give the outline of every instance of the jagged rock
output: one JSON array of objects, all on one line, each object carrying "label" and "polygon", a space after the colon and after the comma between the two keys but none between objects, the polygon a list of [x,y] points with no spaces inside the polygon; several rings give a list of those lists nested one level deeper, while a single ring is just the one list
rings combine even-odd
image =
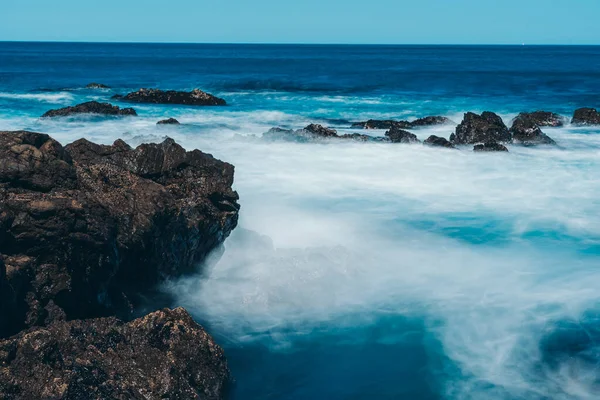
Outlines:
[{"label": "jagged rock", "polygon": [[434,136],[436,135],[430,135],[423,143],[423,144],[428,146],[435,147],[455,148],[455,146],[446,139],[442,137]]},{"label": "jagged rock", "polygon": [[389,138],[392,143],[417,143],[421,142],[417,139],[417,136],[407,131],[394,127],[393,126],[390,130],[385,133],[385,136]]},{"label": "jagged rock", "polygon": [[499,116],[494,113],[485,111],[480,115],[469,112],[465,114],[462,123],[456,127],[455,134],[451,134],[450,141],[455,144],[473,144],[491,142],[509,143],[511,140],[511,135],[508,129]]},{"label": "jagged rock", "polygon": [[518,115],[513,121],[513,126],[515,121],[520,120],[526,120],[530,121],[536,125],[540,127],[548,126],[549,127],[558,127],[563,126],[565,122],[565,118],[558,114],[550,112],[542,111],[537,111],[533,112],[523,112]]},{"label": "jagged rock", "polygon": [[106,85],[98,83],[91,83],[86,86],[87,89],[110,89],[110,87]]},{"label": "jagged rock", "polygon": [[394,127],[401,129],[408,129],[412,127],[411,123],[407,121],[383,120],[367,120],[369,121],[358,122],[352,124],[352,128],[373,129],[384,129],[388,130]]},{"label": "jagged rock", "polygon": [[485,142],[487,143],[479,144],[475,145],[473,151],[478,152],[508,152],[508,149],[503,145],[496,142]]},{"label": "jagged rock", "polygon": [[73,106],[50,110],[43,115],[42,118],[57,117],[62,117],[80,114],[98,114],[110,116],[137,116],[136,111],[132,108],[121,108],[117,106],[114,106],[108,103],[100,103],[96,101],[92,101]]},{"label": "jagged rock", "polygon": [[360,142],[388,142],[390,138],[384,137],[377,137],[361,134],[355,133],[351,133],[353,134],[345,134],[338,137],[341,139],[345,139],[352,140]]},{"label": "jagged rock", "polygon": [[0,284],[8,284],[12,291],[8,301],[4,296],[5,321],[0,326],[0,337],[11,335],[27,327],[46,325],[54,321],[114,315],[130,319],[137,311],[142,297],[164,278],[195,272],[199,263],[225,240],[237,223],[238,215],[237,193],[232,190],[234,167],[198,150],[187,152],[170,138],[159,144],[145,144],[133,149],[119,139],[111,146],[98,145],[82,139],[64,147],[47,135],[28,132],[0,132],[0,258],[5,264],[5,277],[0,279]]},{"label": "jagged rock", "polygon": [[315,124],[311,124],[306,127],[302,130],[304,131],[319,137],[338,137],[337,132],[338,131],[328,128],[321,126],[323,125]]},{"label": "jagged rock", "polygon": [[53,399],[185,399],[224,399],[229,377],[229,371],[223,351],[204,330],[190,316],[183,308],[172,310],[164,309],[125,324],[116,318],[104,318],[57,323],[45,328],[35,328],[21,333],[9,339],[0,341],[0,398],[7,400]]},{"label": "jagged rock", "polygon": [[173,90],[165,91],[157,89],[149,89],[143,88],[135,92],[130,93],[124,96],[118,95],[113,96],[114,99],[125,101],[140,103],[167,104],[189,105],[200,106],[221,106],[226,105],[226,101],[211,94],[195,89],[190,92],[175,91]]},{"label": "jagged rock", "polygon": [[572,121],[572,124],[577,125],[600,125],[600,112],[593,108],[580,108],[575,111]]},{"label": "jagged rock", "polygon": [[167,118],[169,119],[162,120],[157,122],[157,125],[178,125],[180,124],[178,120],[174,118]]},{"label": "jagged rock", "polygon": [[415,120],[410,123],[411,127],[420,127],[437,125],[441,125],[451,123],[452,121],[445,117],[441,116],[429,116]]},{"label": "jagged rock", "polygon": [[545,144],[550,145],[556,145],[555,141],[542,132],[535,119],[528,116],[531,114],[522,113],[514,120],[510,132],[513,138],[513,142],[516,143],[530,146],[531,145]]}]

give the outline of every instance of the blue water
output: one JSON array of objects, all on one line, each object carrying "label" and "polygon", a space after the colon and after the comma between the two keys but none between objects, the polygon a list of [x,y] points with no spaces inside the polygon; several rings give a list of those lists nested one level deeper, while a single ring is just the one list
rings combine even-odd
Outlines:
[{"label": "blue water", "polygon": [[[375,143],[271,143],[259,138],[271,126],[298,128],[315,121],[349,133],[351,122],[372,118],[410,119],[430,115],[443,115],[458,123],[465,111],[496,111],[508,123],[518,112],[542,109],[570,116],[576,107],[600,107],[600,47],[508,46],[348,46],[0,43],[0,130],[29,129],[48,133],[64,143],[83,137],[106,144],[121,137],[133,145],[170,136],[188,148],[199,148],[236,165],[236,187],[242,199],[240,227],[227,242],[224,257],[207,263],[204,274],[166,285],[224,347],[236,382],[230,396],[235,399],[600,399],[600,326],[598,317],[600,296],[600,127],[562,127],[543,130],[560,145],[555,148],[509,146],[509,154],[474,154],[467,147],[457,151]],[[112,95],[142,87],[188,90],[197,87],[226,99],[229,106],[201,108],[136,104],[137,118],[97,118],[38,119],[47,110],[91,100],[108,101]],[[432,134],[448,137],[453,125],[414,130],[421,140]],[[175,116],[183,125],[176,127],[157,127],[156,120]],[[112,86],[110,90],[85,90],[90,81]]]}]

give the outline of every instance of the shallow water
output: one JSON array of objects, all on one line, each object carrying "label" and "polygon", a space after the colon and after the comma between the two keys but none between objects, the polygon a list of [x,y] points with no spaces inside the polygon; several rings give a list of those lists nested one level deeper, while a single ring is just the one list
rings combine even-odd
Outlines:
[{"label": "shallow water", "polygon": [[[107,144],[121,137],[133,145],[170,136],[188,148],[198,148],[236,165],[235,187],[241,197],[240,228],[227,240],[224,257],[207,263],[205,274],[166,285],[225,348],[236,382],[232,397],[238,399],[362,399],[371,398],[444,399],[597,399],[600,395],[600,326],[598,314],[600,295],[600,128],[563,127],[543,129],[560,145],[555,148],[510,146],[507,154],[473,154],[468,147],[459,151],[377,143],[269,143],[258,138],[273,125],[298,128],[315,121],[352,133],[350,122],[370,118],[415,118],[439,113],[459,123],[465,111],[496,110],[508,124],[518,112],[545,109],[569,116],[577,106],[600,106],[600,47],[471,47],[148,45],[0,44],[0,130],[25,129],[47,132],[65,144],[80,137]],[[140,117],[118,119],[88,118],[39,120],[46,110],[94,99],[103,100],[142,86],[178,89],[200,87],[228,100],[229,107],[211,108],[134,105]],[[448,137],[453,125],[413,131],[422,139],[432,134]],[[156,120],[175,116],[183,125],[177,127],[155,126]],[[113,86],[111,90],[82,90],[92,80]]]}]

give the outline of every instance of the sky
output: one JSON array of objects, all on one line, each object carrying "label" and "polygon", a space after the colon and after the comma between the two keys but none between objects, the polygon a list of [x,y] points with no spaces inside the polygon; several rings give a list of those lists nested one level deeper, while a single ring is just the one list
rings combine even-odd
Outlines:
[{"label": "sky", "polygon": [[327,0],[111,0],[93,1],[71,0],[0,0],[0,41],[71,41],[150,42],[249,43],[334,43],[417,44],[600,44],[600,0]]}]

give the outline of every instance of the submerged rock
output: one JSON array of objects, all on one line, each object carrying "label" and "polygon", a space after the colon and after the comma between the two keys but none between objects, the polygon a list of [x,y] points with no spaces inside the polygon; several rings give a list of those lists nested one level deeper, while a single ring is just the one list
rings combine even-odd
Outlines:
[{"label": "submerged rock", "polygon": [[522,144],[527,146],[544,144],[549,145],[556,145],[555,141],[545,134],[542,131],[537,123],[535,118],[529,118],[530,114],[522,113],[513,121],[513,124],[510,130],[514,143]]},{"label": "submerged rock", "polygon": [[442,125],[452,123],[452,121],[445,117],[441,116],[429,116],[415,120],[410,123],[411,127],[422,127],[427,126]]},{"label": "submerged rock", "polygon": [[229,378],[229,371],[223,351],[204,330],[190,316],[183,308],[172,310],[164,309],[125,324],[116,318],[103,318],[79,321],[60,322],[46,328],[35,328],[0,342],[0,397],[7,400],[60,399],[223,399]]},{"label": "submerged rock", "polygon": [[117,106],[114,106],[108,103],[100,103],[96,101],[92,101],[73,106],[50,110],[43,115],[42,118],[57,117],[62,117],[80,114],[97,114],[111,116],[137,116],[136,111],[132,108],[121,108]]},{"label": "submerged rock", "polygon": [[412,127],[411,123],[407,121],[383,120],[367,120],[369,121],[358,122],[352,124],[352,128],[373,129],[384,129],[388,130],[393,127],[401,129],[407,129]]},{"label": "submerged rock", "polygon": [[482,144],[478,144],[474,146],[473,151],[478,152],[508,152],[508,149],[503,145],[496,142],[487,142]]},{"label": "submerged rock", "polygon": [[455,134],[451,134],[450,141],[455,144],[473,144],[491,142],[507,143],[511,142],[511,135],[508,129],[499,116],[494,113],[486,111],[480,115],[470,112],[465,114],[462,123],[456,127]]},{"label": "submerged rock", "polygon": [[385,142],[389,141],[389,138],[385,137],[377,137],[361,134],[355,133],[351,133],[353,134],[345,134],[338,137],[341,139],[345,139],[357,141],[362,142]]},{"label": "submerged rock", "polygon": [[416,135],[404,130],[394,127],[393,126],[390,130],[385,133],[386,137],[388,137],[392,143],[420,143]]},{"label": "submerged rock", "polygon": [[565,118],[558,114],[550,112],[542,111],[537,111],[533,112],[523,112],[518,115],[513,121],[513,126],[516,120],[522,120],[530,121],[536,125],[540,127],[548,126],[549,127],[558,127],[563,126],[565,122]]},{"label": "submerged rock", "polygon": [[119,95],[113,96],[113,98],[125,101],[140,103],[167,104],[189,105],[198,106],[222,106],[227,104],[225,100],[197,89],[190,92],[175,91],[173,90],[165,91],[157,89],[149,89],[143,88],[135,92],[130,93],[124,96]]},{"label": "submerged rock", "polygon": [[580,108],[575,111],[572,121],[572,124],[577,125],[600,125],[600,112],[593,108]]},{"label": "submerged rock", "polygon": [[86,86],[87,89],[110,89],[110,87],[106,85],[98,83],[91,83]]},{"label": "submerged rock", "polygon": [[434,136],[436,135],[430,135],[423,143],[423,144],[428,146],[435,147],[441,147],[450,148],[454,149],[455,147],[453,144],[446,139],[442,137]]},{"label": "submerged rock", "polygon": [[177,119],[173,118],[167,118],[169,119],[162,120],[157,122],[157,125],[179,125],[180,123]]},{"label": "submerged rock", "polygon": [[322,125],[316,124],[311,124],[304,128],[303,127],[303,131],[307,132],[316,136],[323,137],[338,137],[337,132],[336,130],[324,127]]},{"label": "submerged rock", "polygon": [[[98,145],[82,139],[64,147],[46,134],[22,132],[0,132],[0,258],[6,266],[0,269],[0,285],[11,287],[11,294],[0,297],[4,311],[0,327],[0,337],[5,337],[28,327],[46,325],[56,321],[114,315],[130,319],[141,304],[140,298],[165,278],[195,272],[199,263],[225,240],[238,221],[238,194],[232,190],[234,167],[198,150],[187,152],[170,138],[159,144],[144,144],[134,149],[119,139],[112,146]],[[154,297],[159,306],[162,299]]]}]

